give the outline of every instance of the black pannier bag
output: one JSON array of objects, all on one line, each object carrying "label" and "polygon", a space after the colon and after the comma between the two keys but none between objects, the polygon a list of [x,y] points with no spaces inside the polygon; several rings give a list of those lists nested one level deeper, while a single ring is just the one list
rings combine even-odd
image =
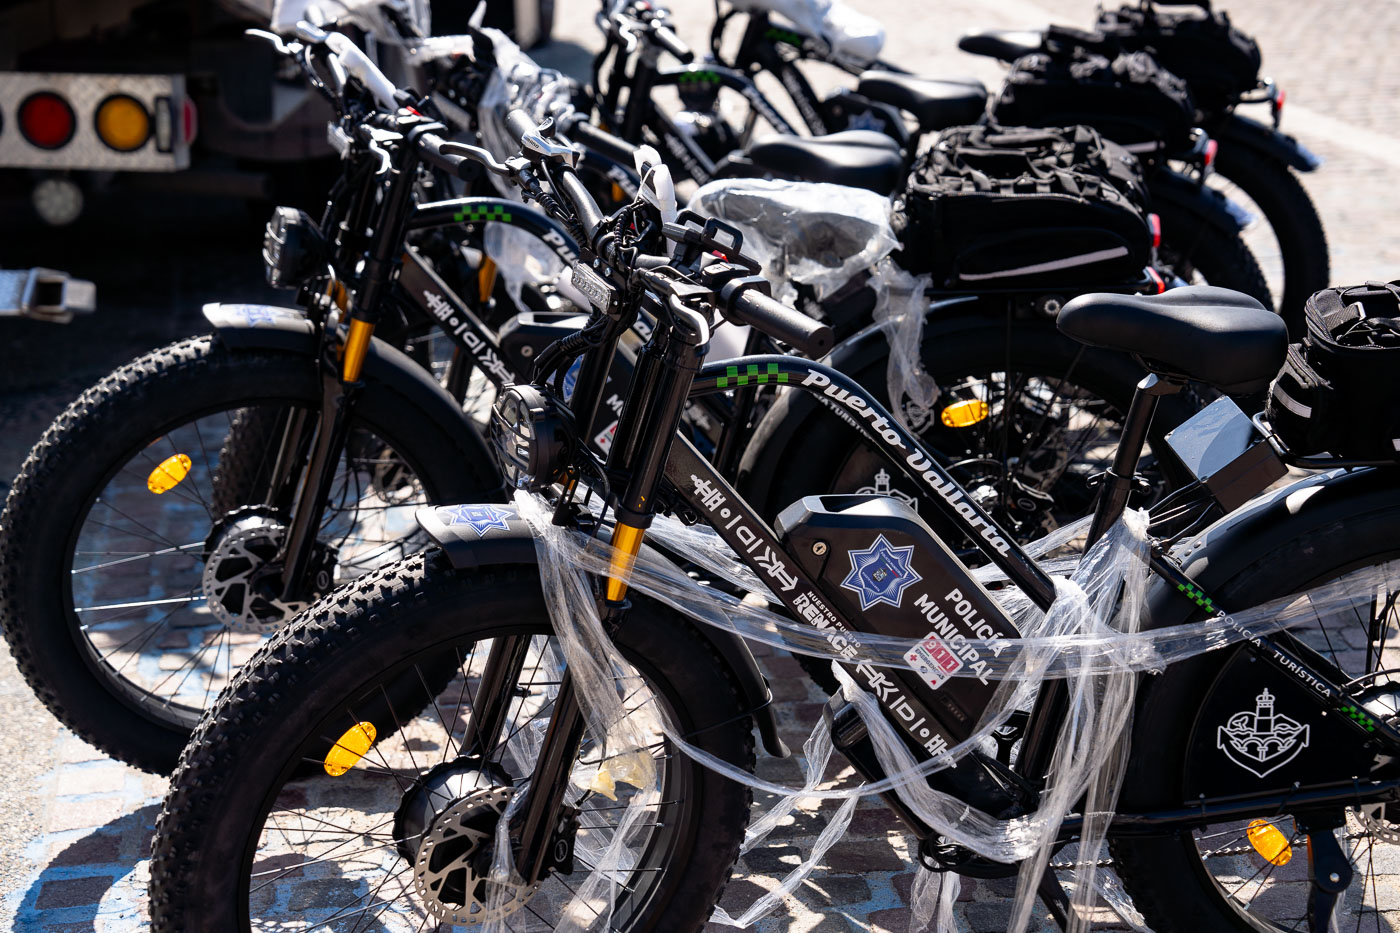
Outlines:
[{"label": "black pannier bag", "polygon": [[1142,6],[1125,4],[1117,10],[1102,9],[1096,28],[1126,51],[1148,50],[1164,69],[1186,81],[1197,104],[1208,112],[1219,111],[1234,103],[1241,94],[1256,87],[1262,60],[1257,43],[1232,25],[1226,12],[1209,10],[1209,3],[1202,4],[1203,8],[1165,11],[1145,2]]},{"label": "black pannier bag", "polygon": [[1004,126],[1061,126],[1089,123],[1110,140],[1145,152],[1161,147],[1169,152],[1183,152],[1192,146],[1191,132],[1196,123],[1196,107],[1184,80],[1162,68],[1151,55],[1143,51],[1120,54],[1114,59],[1073,47],[1061,51],[1032,53],[1016,61],[988,111]]},{"label": "black pannier bag", "polygon": [[1295,455],[1307,456],[1325,453],[1349,459],[1376,460],[1400,460],[1400,282],[1372,283],[1361,286],[1328,289],[1315,293],[1305,304],[1306,335],[1301,343],[1290,344],[1284,367],[1271,385],[1265,414],[1275,431]]},{"label": "black pannier bag", "polygon": [[1107,285],[1140,280],[1151,260],[1152,236],[1147,217],[1147,196],[1135,158],[1086,127],[1038,129],[976,126],[949,128],[917,159],[905,187],[895,202],[894,227],[901,240],[902,266],[915,274],[930,273],[941,288],[1009,288],[1027,286]]}]

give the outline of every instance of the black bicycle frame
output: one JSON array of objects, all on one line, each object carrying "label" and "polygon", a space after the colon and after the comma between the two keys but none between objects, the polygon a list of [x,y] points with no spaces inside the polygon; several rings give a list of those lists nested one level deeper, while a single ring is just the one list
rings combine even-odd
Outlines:
[{"label": "black bicycle frame", "polygon": [[[743,35],[733,61],[733,67],[749,75],[765,71],[777,78],[789,95],[810,132],[816,137],[831,132],[822,113],[822,101],[796,63],[805,60],[822,62],[852,74],[860,72],[827,54],[825,46],[795,27],[774,25],[766,12],[754,11],[749,13]],[[739,10],[718,19],[712,32],[711,46],[715,54],[719,53],[723,29],[730,17],[737,15]],[[867,67],[904,74],[908,71],[878,58]]]},{"label": "black bicycle frame", "polygon": [[[836,400],[855,415],[854,423],[889,464],[937,495],[931,497],[949,520],[975,542],[1042,610],[1054,599],[1053,586],[1029,557],[978,511],[969,509],[965,493],[953,478],[856,383],[818,363],[784,356],[757,356],[707,364],[693,383],[693,396],[758,383],[800,389]],[[804,619],[821,628],[847,634],[850,624],[820,594],[770,528],[691,446],[677,439],[665,475],[682,499],[733,548],[738,556],[763,578],[796,619]],[[1400,752],[1400,732],[1380,721],[1360,722],[1351,714],[1351,699],[1321,670],[1277,637],[1241,632],[1243,647],[1305,685],[1320,708],[1333,712],[1362,741],[1383,743],[1391,753]],[[1263,794],[1219,800],[1205,799],[1188,808],[1139,814],[1125,813],[1114,820],[1127,832],[1158,832],[1215,818],[1268,810],[1280,795]],[[1063,681],[1048,683],[1026,729],[1026,739],[1017,772],[1038,781],[1048,765],[1048,753],[1064,711],[1056,696],[1063,693]],[[1188,599],[1215,614],[1224,611],[1155,545],[1150,567]],[[1363,788],[1349,783],[1343,787],[1304,792],[1312,804],[1359,798]],[[1371,797],[1400,790],[1400,782],[1369,782],[1363,795]],[[1110,503],[1097,518],[1107,526],[1123,512],[1124,500]],[[1141,404],[1133,418],[1144,423],[1152,417],[1152,404]],[[1067,841],[1077,829],[1078,821],[1069,821],[1061,834]],[[1141,438],[1142,432],[1125,428],[1125,444]],[[1135,454],[1123,455],[1136,464]]]},{"label": "black bicycle frame", "polygon": [[671,118],[655,105],[651,94],[654,88],[701,84],[732,90],[742,95],[757,114],[767,120],[778,133],[792,135],[794,130],[748,76],[741,71],[718,64],[694,64],[672,69],[659,69],[656,63],[656,50],[644,45],[636,55],[632,76],[627,78],[624,65],[627,52],[614,41],[599,58],[605,58],[610,50],[616,57],[609,88],[599,105],[608,121],[617,117],[606,110],[617,96],[619,82],[626,81],[628,85],[628,98],[618,123],[619,135],[630,144],[643,141],[643,129],[647,129],[681,166],[692,181],[703,184],[719,176],[717,163],[700,146],[694,138],[680,130]]}]

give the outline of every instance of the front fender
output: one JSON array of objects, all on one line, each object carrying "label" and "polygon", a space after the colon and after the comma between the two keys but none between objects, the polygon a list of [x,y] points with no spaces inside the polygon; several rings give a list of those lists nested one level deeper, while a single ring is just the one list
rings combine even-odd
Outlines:
[{"label": "front fender", "polygon": [[1263,156],[1282,162],[1299,171],[1312,172],[1322,164],[1322,159],[1302,145],[1296,138],[1250,118],[1233,113],[1212,130],[1212,134],[1222,146],[1234,148],[1239,147],[1252,149]]},{"label": "front fender", "polygon": [[[454,568],[465,569],[504,564],[534,564],[538,562],[533,531],[513,505],[468,504],[421,508],[416,514],[419,525],[430,538],[441,547]],[[730,668],[755,719],[766,750],[776,757],[788,757],[788,750],[780,738],[770,689],[745,641],[736,635],[707,624],[697,624],[696,629]]]},{"label": "front fender", "polygon": [[[462,449],[473,461],[488,466],[499,479],[499,472],[489,448],[475,425],[449,393],[421,366],[401,351],[377,338],[373,338],[362,369],[362,378],[381,384],[427,414],[457,437]],[[265,348],[304,354],[311,361],[316,361],[320,346],[314,324],[298,309],[252,304],[214,304],[204,305],[203,312],[222,342],[233,348]]]}]

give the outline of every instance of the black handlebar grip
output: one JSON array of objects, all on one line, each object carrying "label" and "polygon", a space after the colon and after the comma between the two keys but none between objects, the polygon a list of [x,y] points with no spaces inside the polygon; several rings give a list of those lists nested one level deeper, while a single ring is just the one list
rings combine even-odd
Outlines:
[{"label": "black handlebar grip", "polygon": [[831,328],[814,320],[755,289],[745,289],[731,304],[729,316],[793,347],[811,359],[819,359],[830,351],[834,343],[834,336]]},{"label": "black handlebar grip", "polygon": [[444,154],[440,150],[445,141],[441,137],[431,133],[424,133],[419,135],[413,140],[420,158],[425,162],[454,174],[458,174],[462,168],[461,164],[465,159]]},{"label": "black handlebar grip", "polygon": [[539,127],[525,111],[513,108],[505,117],[505,125],[511,136],[522,150],[526,148],[525,137],[538,135]]},{"label": "black handlebar grip", "polygon": [[568,134],[571,139],[599,152],[608,158],[630,168],[633,164],[636,146],[590,124],[580,122],[569,128]]},{"label": "black handlebar grip", "polygon": [[674,32],[669,26],[659,25],[652,30],[652,34],[656,42],[673,56],[685,64],[693,63],[695,57],[693,52]]},{"label": "black handlebar grip", "polygon": [[555,174],[555,180],[560,190],[572,204],[577,218],[584,230],[587,240],[591,243],[604,218],[603,213],[598,206],[596,201],[573,170],[568,168],[562,168]]}]

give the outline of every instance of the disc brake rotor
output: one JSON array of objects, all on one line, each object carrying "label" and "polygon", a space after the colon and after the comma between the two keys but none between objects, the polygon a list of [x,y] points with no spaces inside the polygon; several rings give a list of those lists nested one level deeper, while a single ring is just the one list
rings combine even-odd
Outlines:
[{"label": "disc brake rotor", "polygon": [[276,560],[286,535],[286,524],[267,511],[259,508],[236,513],[212,534],[201,583],[208,607],[218,621],[233,631],[265,634],[276,630],[308,606],[315,597],[330,590],[334,583],[335,549],[319,541],[315,543],[308,573],[309,594],[307,599],[285,600],[281,598],[283,582]]},{"label": "disc brake rotor", "polygon": [[538,888],[538,884],[488,882],[496,828],[514,791],[510,787],[494,786],[472,792],[454,803],[435,818],[425,835],[414,864],[414,885],[428,912],[440,922],[474,926],[508,917],[521,908]]}]

